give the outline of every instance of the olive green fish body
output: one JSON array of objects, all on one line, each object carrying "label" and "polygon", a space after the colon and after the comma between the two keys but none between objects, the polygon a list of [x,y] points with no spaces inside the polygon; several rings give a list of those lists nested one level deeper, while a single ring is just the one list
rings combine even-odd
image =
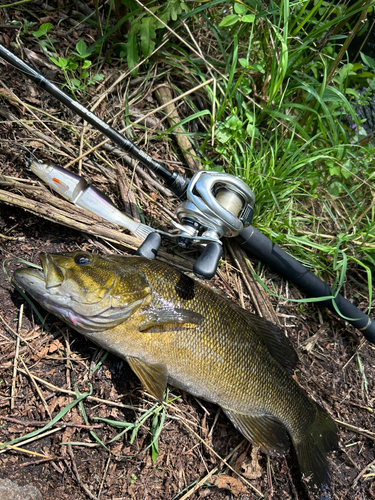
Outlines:
[{"label": "olive green fish body", "polygon": [[[112,331],[117,335],[126,337],[125,351],[117,354],[137,357],[148,363],[166,363],[169,383],[194,395],[241,413],[262,414],[272,414],[281,420],[292,432],[299,433],[299,426],[303,429],[311,422],[312,405],[305,394],[285,369],[270,354],[262,339],[250,324],[260,320],[257,316],[247,313],[247,316],[240,314],[241,308],[194,280],[159,262],[134,258],[132,265],[140,267],[152,289],[153,300],[149,305],[136,312],[128,324],[121,324]],[[180,309],[194,311],[202,316],[201,322],[188,328],[183,325],[176,327],[170,324],[152,327],[140,337],[137,328],[147,311],[166,309],[175,310]],[[123,333],[123,328],[135,330],[133,351],[130,350],[129,336]],[[275,326],[261,319],[262,325],[274,330]]]},{"label": "olive green fish body", "polygon": [[326,457],[327,453],[337,446],[337,436],[335,424],[321,407],[310,399],[290,375],[297,361],[295,352],[287,340],[276,326],[250,313],[193,279],[162,263],[137,257],[99,256],[79,252],[72,254],[55,254],[41,255],[44,273],[22,269],[15,272],[14,279],[45,307],[99,345],[126,359],[149,391],[161,400],[167,383],[221,406],[234,425],[251,441],[268,453],[285,453],[292,441],[300,467],[305,476],[311,476],[311,487],[315,486],[322,491],[329,492],[330,478]]}]

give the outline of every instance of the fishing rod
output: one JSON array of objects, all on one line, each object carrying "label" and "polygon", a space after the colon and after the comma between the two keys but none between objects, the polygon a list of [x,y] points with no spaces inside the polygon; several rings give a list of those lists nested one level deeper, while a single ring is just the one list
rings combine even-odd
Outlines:
[{"label": "fishing rod", "polygon": [[81,177],[55,165],[44,165],[32,159],[29,163],[30,168],[49,185],[70,201],[117,224],[127,228],[144,240],[137,253],[150,258],[155,258],[163,236],[175,238],[180,246],[186,247],[192,244],[204,246],[204,250],[195,263],[193,270],[199,277],[212,278],[222,255],[222,237],[233,237],[249,255],[257,258],[295,284],[310,297],[319,298],[319,304],[328,307],[361,331],[369,342],[375,343],[375,322],[340,294],[333,292],[332,288],[306,268],[299,262],[251,225],[255,196],[251,189],[240,179],[229,174],[206,171],[198,171],[190,180],[176,172],[172,173],[107,124],[93,113],[89,111],[0,44],[0,57],[21,71],[33,81],[97,129],[121,148],[159,176],[171,190],[183,201],[177,208],[176,212],[179,223],[173,223],[175,228],[171,233],[154,230],[143,224],[135,222],[112,205],[100,191],[86,183]]}]

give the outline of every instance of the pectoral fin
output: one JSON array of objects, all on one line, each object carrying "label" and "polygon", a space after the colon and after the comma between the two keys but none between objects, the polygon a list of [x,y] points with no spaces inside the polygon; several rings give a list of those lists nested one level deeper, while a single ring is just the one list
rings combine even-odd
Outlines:
[{"label": "pectoral fin", "polygon": [[201,314],[185,309],[176,308],[174,309],[156,309],[148,311],[143,315],[143,320],[139,327],[139,331],[144,331],[155,326],[171,325],[176,324],[180,324],[190,328],[194,327],[202,322],[203,318]]},{"label": "pectoral fin", "polygon": [[161,401],[163,401],[167,382],[167,369],[165,363],[147,363],[137,358],[132,357],[128,357],[127,360],[131,368],[141,381],[141,382],[149,393]]},{"label": "pectoral fin", "polygon": [[271,455],[280,454],[285,454],[288,450],[290,446],[290,441],[285,426],[280,422],[270,416],[254,416],[237,412],[224,408],[222,408],[224,412],[238,430],[251,442],[262,449],[266,453]]}]

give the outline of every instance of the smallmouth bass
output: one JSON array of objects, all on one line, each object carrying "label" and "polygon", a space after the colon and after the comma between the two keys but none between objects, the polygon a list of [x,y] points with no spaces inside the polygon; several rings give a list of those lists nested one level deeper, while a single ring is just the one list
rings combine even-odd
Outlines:
[{"label": "smallmouth bass", "polygon": [[275,325],[243,309],[233,302],[166,264],[140,257],[100,256],[82,252],[58,254],[40,254],[43,271],[24,268],[16,270],[13,276],[15,282],[19,285],[45,308],[100,346],[126,360],[148,391],[162,401],[167,383],[220,406],[237,429],[250,441],[269,454],[285,454],[292,444],[301,471],[311,492],[318,492],[329,496],[331,479],[326,455],[338,446],[336,425],[324,410],[307,395],[291,376],[297,361],[297,355],[287,339]]}]

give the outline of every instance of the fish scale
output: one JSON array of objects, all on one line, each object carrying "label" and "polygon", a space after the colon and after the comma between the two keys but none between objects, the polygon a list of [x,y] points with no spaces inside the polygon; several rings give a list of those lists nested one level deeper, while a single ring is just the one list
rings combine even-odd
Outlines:
[{"label": "fish scale", "polygon": [[292,443],[296,458],[309,490],[329,497],[331,480],[326,455],[337,446],[337,429],[332,419],[293,379],[292,374],[298,358],[288,340],[275,325],[245,310],[201,283],[160,262],[139,257],[105,256],[91,255],[83,251],[64,254],[40,254],[43,272],[32,269],[19,269],[14,274],[15,281],[48,310],[100,346],[126,359],[143,384],[152,395],[162,400],[167,383],[219,405],[238,430],[248,439],[268,454],[285,454]]}]

